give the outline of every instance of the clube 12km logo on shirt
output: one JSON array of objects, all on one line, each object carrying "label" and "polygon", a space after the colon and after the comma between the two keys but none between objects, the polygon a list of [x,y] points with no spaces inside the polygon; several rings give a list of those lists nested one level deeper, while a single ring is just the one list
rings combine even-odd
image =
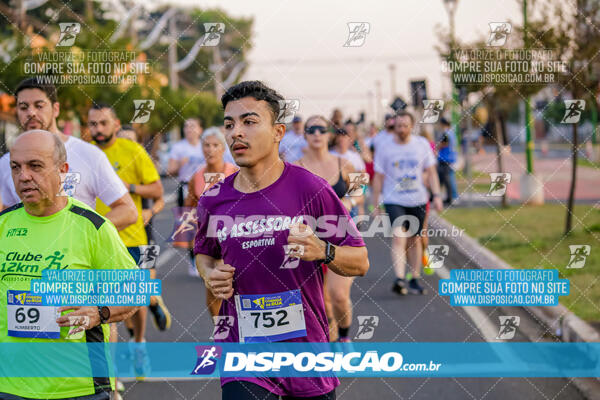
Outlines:
[{"label": "clube 12km logo on shirt", "polygon": [[[243,352],[227,351],[224,357],[223,372],[278,372],[283,369],[292,375],[307,372],[390,372],[409,369],[403,368],[403,356],[396,352],[386,352],[381,355],[376,351],[341,353],[343,352],[303,352],[296,354],[289,352],[253,352],[247,353]],[[191,375],[210,375],[217,369],[218,361],[223,355],[222,346],[212,345],[195,346],[198,357]],[[438,371],[441,364],[431,364],[427,370]]]}]

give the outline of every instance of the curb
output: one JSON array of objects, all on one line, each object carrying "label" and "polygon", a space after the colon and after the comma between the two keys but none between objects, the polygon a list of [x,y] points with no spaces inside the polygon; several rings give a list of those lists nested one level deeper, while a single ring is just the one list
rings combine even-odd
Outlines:
[{"label": "curb", "polygon": [[[552,333],[558,337],[564,342],[600,342],[600,333],[589,324],[570,311],[561,304],[557,306],[521,306],[533,315],[539,324],[544,326]],[[447,234],[444,239],[481,269],[513,269],[510,265],[488,249],[479,244],[477,240],[463,232],[458,238]],[[600,399],[600,381],[596,378],[569,378],[585,397],[591,400]],[[436,229],[443,229],[447,232],[461,230],[432,211],[429,220],[429,227]]]}]

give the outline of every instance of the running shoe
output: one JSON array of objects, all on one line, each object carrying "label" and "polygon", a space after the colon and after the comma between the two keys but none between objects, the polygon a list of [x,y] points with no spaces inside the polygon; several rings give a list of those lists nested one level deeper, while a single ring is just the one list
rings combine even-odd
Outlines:
[{"label": "running shoe", "polygon": [[414,278],[409,281],[408,290],[408,292],[412,294],[417,294],[422,295],[427,294],[427,290],[421,286],[417,279],[415,278]]},{"label": "running shoe", "polygon": [[136,342],[132,340],[129,343],[129,347],[130,353],[132,357],[133,365],[134,372],[137,380],[144,380],[146,376],[150,374],[151,369],[149,357],[147,353],[146,346],[146,342]]},{"label": "running shoe", "polygon": [[155,326],[158,330],[163,331],[170,329],[171,325],[171,315],[162,298],[160,295],[156,297],[157,301],[157,305],[150,305],[149,308],[150,312],[152,313]]},{"label": "running shoe", "polygon": [[408,294],[408,290],[406,286],[406,282],[405,280],[401,278],[397,278],[392,289],[392,291],[400,295],[404,295]]},{"label": "running shoe", "polygon": [[430,267],[430,259],[429,254],[426,247],[423,250],[422,262],[424,274],[428,275],[432,275],[436,272],[431,268]]},{"label": "running shoe", "polygon": [[192,277],[198,277],[200,276],[198,271],[196,267],[193,263],[189,262],[191,263],[188,266],[188,275]]}]

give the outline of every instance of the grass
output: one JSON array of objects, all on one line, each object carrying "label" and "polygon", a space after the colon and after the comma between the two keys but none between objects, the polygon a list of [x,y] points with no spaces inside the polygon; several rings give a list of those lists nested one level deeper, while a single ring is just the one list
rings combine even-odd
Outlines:
[{"label": "grass", "polygon": [[580,166],[595,168],[600,169],[600,163],[595,163],[585,158],[579,157],[578,157],[577,161],[577,165]]},{"label": "grass", "polygon": [[[537,268],[558,269],[561,278],[568,278],[570,282],[570,295],[559,298],[560,302],[580,317],[591,322],[600,320],[600,253],[599,249],[600,239],[600,211],[588,205],[575,205],[573,224],[574,229],[570,235],[563,236],[566,214],[565,206],[558,204],[548,204],[541,206],[513,206],[505,209],[483,208],[453,208],[443,212],[443,217],[460,228],[464,228],[466,232],[515,268]],[[591,245],[591,252],[587,259],[584,267],[580,269],[565,269],[570,257],[569,245],[584,245]]]}]

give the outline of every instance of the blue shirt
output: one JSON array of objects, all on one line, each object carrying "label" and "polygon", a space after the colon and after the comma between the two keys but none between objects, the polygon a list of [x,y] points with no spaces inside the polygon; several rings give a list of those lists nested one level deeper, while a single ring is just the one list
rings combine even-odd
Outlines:
[{"label": "blue shirt", "polygon": [[447,163],[452,163],[456,162],[457,156],[455,148],[456,146],[456,138],[455,134],[452,129],[445,131],[443,135],[448,138],[448,146],[440,149],[438,155],[438,160]]}]

